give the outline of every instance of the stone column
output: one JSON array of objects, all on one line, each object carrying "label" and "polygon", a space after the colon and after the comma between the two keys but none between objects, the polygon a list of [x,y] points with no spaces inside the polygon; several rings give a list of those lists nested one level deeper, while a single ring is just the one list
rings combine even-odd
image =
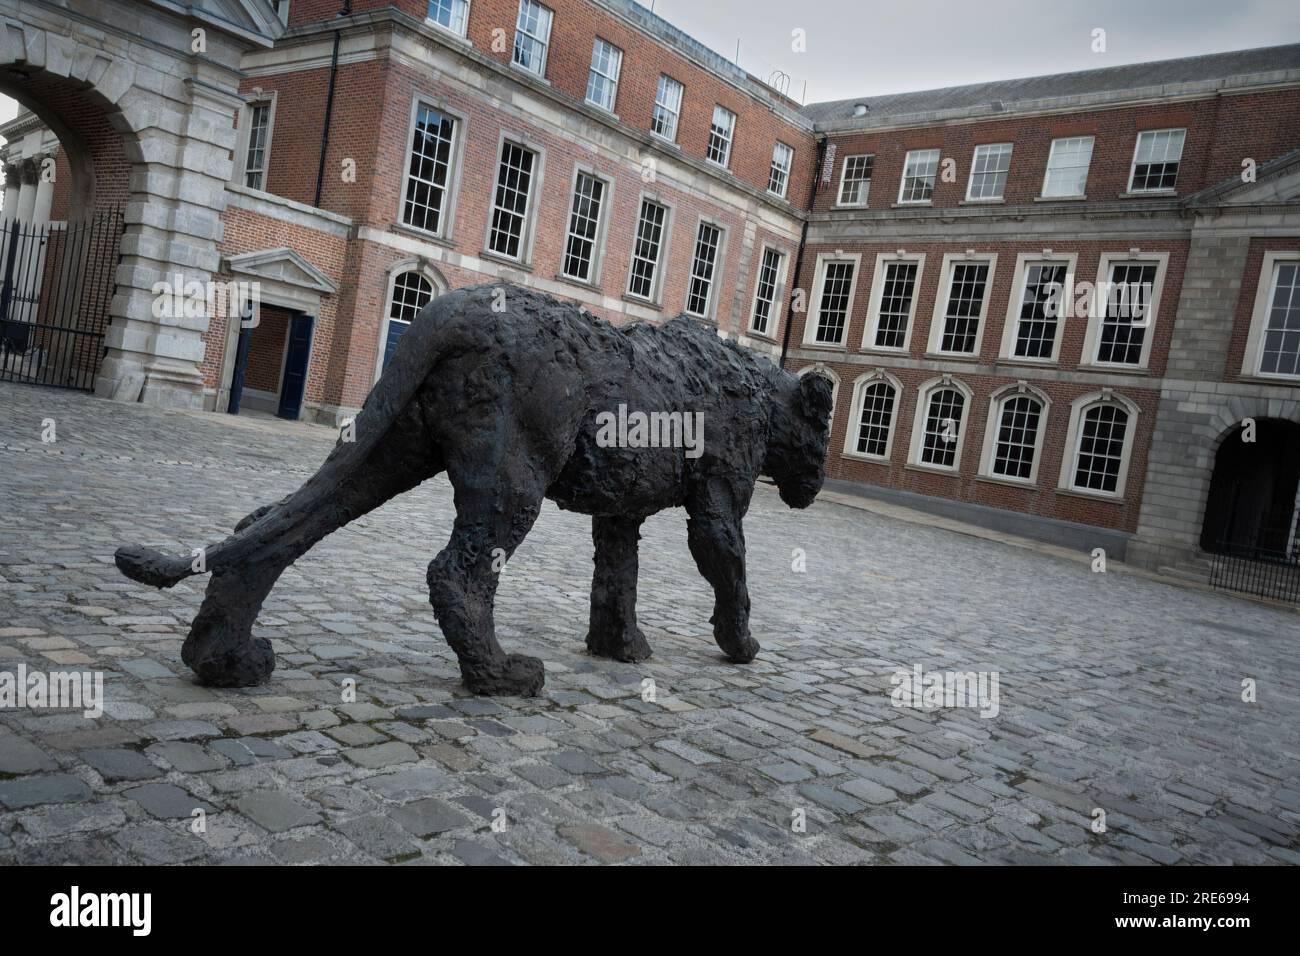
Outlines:
[{"label": "stone column", "polygon": [[46,156],[37,156],[34,161],[37,171],[37,181],[33,212],[33,222],[37,224],[49,223],[55,184],[53,179],[42,175],[44,162],[54,157]]},{"label": "stone column", "polygon": [[144,154],[169,158],[169,162],[152,165],[141,183],[154,200],[127,204],[126,224],[137,226],[124,237],[111,323],[105,341],[108,351],[96,380],[95,394],[124,401],[177,407],[202,408],[203,375],[198,368],[204,357],[203,335],[210,323],[205,308],[198,314],[175,314],[170,300],[154,315],[155,285],[205,290],[218,266],[226,183],[232,171],[231,153],[235,139],[233,119],[240,102],[231,76],[200,65],[195,72],[211,69],[212,76],[194,76],[184,81],[184,113],[165,124],[179,131],[173,134],[155,127],[142,134]]},{"label": "stone column", "polygon": [[15,214],[21,186],[20,180],[21,176],[20,167],[15,163],[10,162],[5,164],[5,183],[3,207],[3,218],[12,218]]},{"label": "stone column", "polygon": [[20,164],[20,177],[21,185],[15,211],[15,216],[25,223],[31,223],[35,207],[39,169],[32,160],[26,160]]}]

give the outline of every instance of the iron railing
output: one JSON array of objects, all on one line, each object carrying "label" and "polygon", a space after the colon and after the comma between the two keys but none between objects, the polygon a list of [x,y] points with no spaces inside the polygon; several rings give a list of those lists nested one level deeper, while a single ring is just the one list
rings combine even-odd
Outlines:
[{"label": "iron railing", "polygon": [[0,379],[67,388],[91,390],[103,355],[103,343],[113,294],[123,226],[121,207],[101,208],[71,222],[29,223],[15,218],[0,220]]},{"label": "iron railing", "polygon": [[1218,589],[1237,591],[1293,604],[1300,604],[1300,544],[1293,535],[1292,529],[1275,533],[1261,533],[1255,540],[1281,543],[1281,548],[1227,541],[1221,542],[1217,552],[1211,556],[1210,585]]}]

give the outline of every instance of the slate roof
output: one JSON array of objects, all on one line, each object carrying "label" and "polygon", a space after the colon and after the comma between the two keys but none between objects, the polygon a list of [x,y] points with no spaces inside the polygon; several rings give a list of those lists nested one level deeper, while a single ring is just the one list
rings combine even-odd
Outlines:
[{"label": "slate roof", "polygon": [[[1145,63],[928,90],[808,104],[800,111],[817,125],[868,127],[885,124],[907,115],[968,111],[975,114],[1010,111],[1016,103],[1117,94],[1133,90],[1178,92],[1176,87],[1185,84],[1206,84],[1232,77],[1300,71],[1300,43]],[[865,117],[853,117],[856,103],[866,103],[869,108]]]}]

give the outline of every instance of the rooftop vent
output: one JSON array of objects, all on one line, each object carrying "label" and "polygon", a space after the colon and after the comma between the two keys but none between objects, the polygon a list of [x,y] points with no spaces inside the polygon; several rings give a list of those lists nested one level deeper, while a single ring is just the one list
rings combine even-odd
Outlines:
[{"label": "rooftop vent", "polygon": [[863,102],[854,103],[853,112],[854,117],[862,117],[866,115],[869,109],[868,103]]}]

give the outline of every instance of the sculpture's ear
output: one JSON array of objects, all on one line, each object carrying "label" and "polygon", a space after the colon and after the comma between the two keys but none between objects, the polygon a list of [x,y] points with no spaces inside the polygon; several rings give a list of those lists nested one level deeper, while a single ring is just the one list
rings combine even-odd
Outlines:
[{"label": "sculpture's ear", "polygon": [[826,376],[813,372],[800,376],[796,399],[799,412],[811,420],[820,424],[828,420],[832,410],[833,384]]}]

